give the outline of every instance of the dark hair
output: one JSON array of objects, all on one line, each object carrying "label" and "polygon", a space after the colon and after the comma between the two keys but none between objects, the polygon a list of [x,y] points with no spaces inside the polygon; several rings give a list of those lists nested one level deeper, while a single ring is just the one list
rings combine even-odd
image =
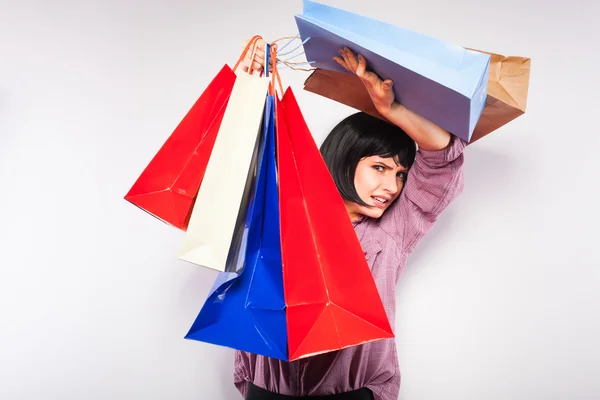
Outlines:
[{"label": "dark hair", "polygon": [[399,127],[381,119],[362,112],[358,112],[347,117],[338,123],[326,138],[320,147],[320,151],[324,160],[343,199],[367,206],[359,197],[354,184],[355,171],[360,159],[371,156],[392,157],[397,164],[410,169],[416,156],[416,142]]}]

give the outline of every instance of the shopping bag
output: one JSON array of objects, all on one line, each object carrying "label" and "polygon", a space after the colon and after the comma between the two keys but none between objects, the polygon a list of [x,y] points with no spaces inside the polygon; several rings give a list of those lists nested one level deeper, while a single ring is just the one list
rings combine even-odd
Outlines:
[{"label": "shopping bag", "polygon": [[[488,82],[488,95],[486,101],[486,105],[473,133],[469,143],[473,143],[525,113],[529,86],[531,59],[524,57],[508,56],[492,53],[485,53],[491,55],[490,71]],[[328,98],[379,118],[386,120],[376,109],[362,81],[355,75],[316,68],[303,84],[305,90]]]},{"label": "shopping bag", "polygon": [[364,112],[381,119],[386,120],[377,110],[371,99],[369,94],[362,81],[358,76],[340,72],[323,69],[315,69],[304,82],[304,90],[330,99]]},{"label": "shopping bag", "polygon": [[304,120],[291,88],[287,88],[281,101],[276,100],[276,134],[279,186],[281,243],[288,340],[289,361],[394,336],[369,267],[342,200],[324,161]]},{"label": "shopping bag", "polygon": [[393,89],[397,100],[406,107],[465,140],[469,141],[485,105],[487,88],[490,56],[396,26],[309,0],[304,0],[303,14],[294,16],[301,36],[306,57],[316,68],[347,73],[333,58],[340,48],[346,47],[365,56],[371,69],[383,79],[390,79],[394,81]]},{"label": "shopping bag", "polygon": [[240,212],[245,212],[242,201],[262,121],[269,82],[269,78],[256,76],[242,72],[238,74],[209,160],[203,180],[196,199],[182,245],[177,257],[182,260],[220,271],[226,271],[226,263]]},{"label": "shopping bag", "polygon": [[238,251],[244,254],[241,271],[220,273],[205,303],[185,338],[216,344],[284,360],[288,360],[285,306],[283,292],[283,283],[279,226],[279,212],[275,155],[274,112],[273,97],[269,96],[265,108],[264,131],[257,154],[259,161],[246,221],[248,232],[245,244]]},{"label": "shopping bag", "polygon": [[471,138],[471,144],[508,123],[526,112],[530,75],[531,59],[526,57],[508,56],[485,52],[491,56],[491,61],[488,85],[488,94],[485,107]]},{"label": "shopping bag", "polygon": [[204,175],[206,168],[235,80],[235,75],[231,68],[225,65],[210,83],[176,128],[140,175],[124,198],[138,207],[168,224],[185,231],[187,227],[193,204]]}]

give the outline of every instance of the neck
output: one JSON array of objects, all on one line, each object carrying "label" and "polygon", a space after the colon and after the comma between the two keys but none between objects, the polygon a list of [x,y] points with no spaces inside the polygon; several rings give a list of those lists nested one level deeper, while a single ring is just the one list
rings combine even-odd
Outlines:
[{"label": "neck", "polygon": [[345,206],[348,214],[351,221],[354,221],[359,219],[363,216],[362,215],[354,211],[352,205],[348,203],[350,202],[345,201]]}]

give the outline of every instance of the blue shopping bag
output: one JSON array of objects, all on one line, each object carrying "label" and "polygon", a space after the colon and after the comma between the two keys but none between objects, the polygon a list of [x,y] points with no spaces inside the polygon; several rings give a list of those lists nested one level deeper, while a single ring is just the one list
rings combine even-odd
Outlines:
[{"label": "blue shopping bag", "polygon": [[220,273],[206,301],[185,338],[201,341],[280,359],[287,360],[287,336],[280,240],[279,208],[275,154],[275,128],[274,97],[268,96],[266,101],[262,135],[258,152],[258,163],[255,182],[246,218],[246,235],[241,241],[241,271]]},{"label": "blue shopping bag", "polygon": [[303,45],[307,61],[313,61],[313,67],[335,71],[348,72],[333,60],[340,48],[348,47],[356,53],[364,55],[368,62],[368,67],[384,79],[393,79],[396,100],[404,106],[468,142],[485,106],[490,62],[490,55],[471,50],[403,28],[309,0],[304,0],[303,14],[294,16],[303,42],[308,39]]}]

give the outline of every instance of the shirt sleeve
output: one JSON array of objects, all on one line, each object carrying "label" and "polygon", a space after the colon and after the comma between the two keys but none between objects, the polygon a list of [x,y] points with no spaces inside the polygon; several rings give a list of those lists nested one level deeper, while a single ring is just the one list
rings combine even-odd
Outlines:
[{"label": "shirt sleeve", "polygon": [[462,192],[464,185],[464,174],[463,170],[465,141],[453,135],[448,146],[441,150],[434,151],[418,150],[414,163],[410,170],[402,192],[398,199],[384,214],[380,220],[380,227],[395,239],[399,246],[402,253],[409,254],[418,242],[432,227],[439,216],[456,197]]}]

